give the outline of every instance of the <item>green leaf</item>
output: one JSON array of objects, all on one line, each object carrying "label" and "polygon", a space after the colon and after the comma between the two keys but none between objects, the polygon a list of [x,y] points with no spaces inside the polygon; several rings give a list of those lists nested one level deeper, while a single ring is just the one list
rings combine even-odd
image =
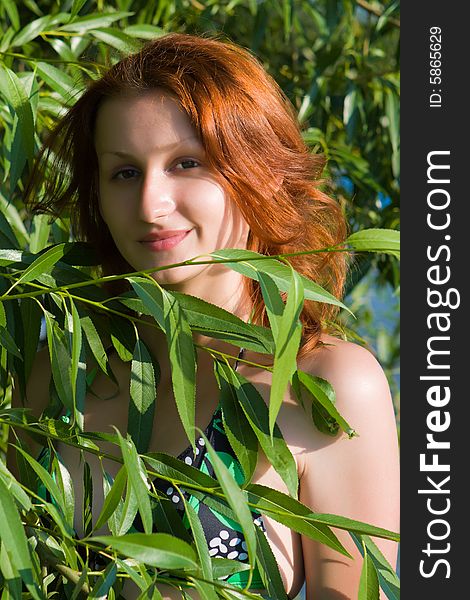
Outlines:
[{"label": "green leaf", "polygon": [[0,460],[0,477],[11,496],[13,496],[23,509],[27,511],[31,510],[32,505],[30,500],[28,496],[14,477],[7,468],[3,460]]},{"label": "green leaf", "polygon": [[279,292],[278,288],[271,277],[267,273],[259,272],[258,275],[258,279],[266,308],[266,310],[274,339],[276,340],[279,335],[280,324],[285,307]]},{"label": "green leaf", "polygon": [[390,254],[399,258],[400,254],[400,232],[395,230],[387,229],[365,229],[352,234],[348,237],[346,241],[355,251],[362,252],[378,252]]},{"label": "green leaf", "polygon": [[147,483],[146,472],[141,460],[138,455],[134,445],[131,440],[125,440],[116,429],[120,445],[124,462],[128,475],[128,481],[135,494],[145,533],[151,534],[152,528],[152,519],[151,508]]},{"label": "green leaf", "polygon": [[128,362],[132,360],[134,347],[136,342],[136,337],[134,328],[130,322],[127,319],[113,315],[112,319],[110,320],[109,329],[110,331],[112,344],[120,358],[123,362]]},{"label": "green leaf", "polygon": [[142,453],[147,451],[151,439],[155,409],[156,393],[157,383],[152,358],[144,343],[140,339],[136,341],[131,368],[130,389],[130,399],[128,413],[128,425],[127,430],[136,446],[138,452]]},{"label": "green leaf", "polygon": [[377,572],[373,562],[368,553],[366,552],[363,562],[359,585],[358,600],[379,600],[379,585]]},{"label": "green leaf", "polygon": [[166,335],[169,352],[173,390],[176,404],[183,427],[191,445],[195,448],[195,435],[194,431],[195,417],[195,400],[196,358],[191,330],[183,311],[175,297],[169,292],[159,286],[155,282],[141,278],[128,277],[128,279],[136,292],[150,311],[156,321],[164,331]]},{"label": "green leaf", "polygon": [[281,318],[278,322],[278,334],[274,336],[276,348],[275,352],[269,403],[269,430],[272,437],[276,419],[283,402],[287,387],[297,367],[297,355],[301,340],[302,328],[299,317],[303,307],[303,286],[299,275],[292,268],[292,285],[289,291],[286,305]]},{"label": "green leaf", "polygon": [[67,73],[48,63],[40,61],[36,63],[36,69],[39,76],[56,92],[66,101],[70,101],[78,91],[77,86],[77,82],[72,79]]},{"label": "green leaf", "polygon": [[69,31],[79,33],[84,33],[92,29],[96,29],[102,27],[106,27],[117,21],[133,15],[133,12],[116,11],[115,12],[101,13],[93,13],[82,17],[78,17],[59,28],[62,31]]},{"label": "green leaf", "polygon": [[112,516],[122,499],[122,495],[127,481],[127,473],[125,468],[123,465],[119,470],[109,491],[106,495],[104,501],[100,514],[93,529],[96,530],[100,529],[108,520]]},{"label": "green leaf", "polygon": [[71,10],[71,20],[72,20],[76,17],[78,13],[87,1],[88,0],[73,0],[73,2]]},{"label": "green leaf", "polygon": [[286,444],[279,427],[275,424],[272,439],[269,430],[269,415],[268,408],[256,388],[246,379],[227,365],[220,363],[217,367],[217,372],[228,384],[234,388],[237,398],[256,436],[265,455],[286,484],[290,494],[296,498],[298,489],[298,482],[297,467],[294,459]]},{"label": "green leaf", "polygon": [[[67,510],[64,498],[59,487],[53,478],[43,466],[19,446],[14,446],[24,457],[36,474],[41,482],[45,487],[64,516],[67,515]],[[73,526],[73,522],[66,523]]]},{"label": "green leaf", "polygon": [[46,214],[33,215],[32,224],[32,229],[30,237],[30,250],[32,253],[36,253],[44,249],[48,242],[51,226],[49,222],[50,217]]},{"label": "green leaf", "polygon": [[[268,487],[257,484],[251,484],[246,487],[248,501],[254,505],[258,511],[285,525],[291,529],[316,541],[323,543],[351,559],[350,555],[328,526],[322,523],[313,521],[315,514],[306,506],[301,503],[297,500],[283,493]],[[312,521],[305,520],[305,517],[311,517]]]},{"label": "green leaf", "polygon": [[67,253],[70,248],[69,244],[64,243],[53,246],[44,252],[26,269],[15,283],[11,286],[10,291],[19,284],[29,282],[35,279],[37,276],[42,274],[51,270],[56,263]]},{"label": "green leaf", "polygon": [[279,600],[289,600],[287,596],[277,562],[269,543],[262,529],[256,528],[257,541],[258,549],[257,562],[260,568],[260,573],[267,590],[269,597]]},{"label": "green leaf", "polygon": [[48,28],[53,19],[52,15],[46,15],[30,22],[22,29],[16,35],[11,44],[11,47],[18,46],[22,46],[35,38],[41,33]]},{"label": "green leaf", "polygon": [[57,484],[60,494],[63,499],[63,507],[65,519],[72,529],[74,524],[75,504],[75,500],[73,483],[70,474],[64,465],[54,456],[52,464],[54,479]]},{"label": "green leaf", "polygon": [[44,312],[45,317],[48,345],[53,379],[58,396],[66,408],[75,416],[75,407],[73,403],[73,395],[70,377],[70,371],[71,357],[65,339],[64,332],[60,330],[59,326],[48,311]]},{"label": "green leaf", "polygon": [[11,354],[23,361],[23,358],[18,347],[15,342],[15,341],[6,328],[0,325],[0,347],[4,348]]},{"label": "green leaf", "polygon": [[354,532],[350,534],[362,555],[364,555],[363,543],[364,543],[368,554],[373,563],[377,572],[380,586],[383,590],[389,600],[399,600],[400,596],[400,581],[394,568],[390,565],[374,542],[366,535],[362,535],[360,539]]},{"label": "green leaf", "polygon": [[[225,495],[225,498],[233,511],[245,537],[250,564],[254,566],[256,555],[256,537],[252,515],[246,501],[246,497],[238,485],[230,472],[211,445],[205,434],[201,431],[201,435],[205,442],[206,447],[210,457],[210,461],[219,482]],[[251,581],[251,572],[247,586],[248,588]]]},{"label": "green leaf", "polygon": [[96,361],[102,372],[111,377],[111,372],[109,366],[108,357],[107,355],[101,339],[97,331],[94,323],[92,319],[88,314],[80,318],[80,323],[86,338],[88,344]]},{"label": "green leaf", "polygon": [[37,585],[34,580],[33,567],[29,551],[28,544],[22,523],[17,509],[11,495],[2,478],[0,478],[0,537],[2,544],[9,554],[13,566],[19,573],[24,583],[34,599],[44,598]]},{"label": "green leaf", "polygon": [[117,566],[115,562],[110,562],[98,578],[95,584],[88,597],[93,599],[100,600],[104,600],[108,598],[108,593],[113,584],[115,583],[117,575]]},{"label": "green leaf", "polygon": [[10,174],[10,189],[13,190],[22,172],[25,161],[31,161],[34,153],[34,124],[33,109],[29,98],[21,81],[14,72],[9,69],[6,65],[0,63],[0,92],[13,109],[17,117],[15,137],[15,150],[16,154],[15,161],[12,165],[12,170]]},{"label": "green leaf", "polygon": [[216,489],[220,487],[217,481],[205,473],[194,467],[185,463],[178,459],[167,454],[161,453],[148,453],[143,456],[144,460],[148,463],[157,474],[169,479],[174,480],[179,484],[185,483],[202,487],[208,489]]},{"label": "green leaf", "polygon": [[[202,525],[197,513],[191,504],[188,503],[183,495],[182,497],[185,509],[185,514],[189,522],[193,536],[194,542],[201,567],[201,573],[204,579],[211,580],[212,578],[212,564],[207,543]],[[217,599],[216,593],[213,599]],[[211,594],[209,591],[209,597]]]},{"label": "green leaf", "polygon": [[[257,438],[251,427],[244,412],[237,399],[236,389],[231,385],[227,381],[223,376],[219,377],[221,385],[221,394],[220,399],[222,407],[222,414],[224,429],[230,444],[236,455],[244,472],[245,482],[251,481],[252,476],[256,467],[258,455],[258,443]],[[218,376],[219,361],[215,361],[215,367]]]},{"label": "green leaf", "polygon": [[[183,310],[192,331],[200,332],[210,337],[223,340],[229,343],[262,353],[274,353],[272,334],[268,328],[246,323],[231,313],[217,306],[190,295],[171,291],[173,295],[177,300]],[[150,315],[152,314],[140,299],[120,296],[119,301],[127,307],[135,311]]]},{"label": "green leaf", "polygon": [[183,541],[164,533],[149,534],[137,533],[131,533],[123,536],[98,536],[90,539],[100,543],[130,558],[134,559],[147,565],[163,569],[188,569],[192,570],[198,568],[195,552],[190,545]]},{"label": "green leaf", "polygon": [[[297,374],[298,378],[301,383],[318,403],[326,410],[328,414],[350,438],[356,435],[354,429],[344,419],[333,404],[334,396],[334,392],[331,386],[327,381],[298,369]],[[336,432],[333,427],[333,434],[337,433]]]},{"label": "green leaf", "polygon": [[20,28],[20,20],[18,10],[14,1],[12,0],[2,0],[2,3],[7,13],[13,27],[16,31]]},{"label": "green leaf", "polygon": [[141,45],[135,38],[130,36],[119,30],[108,28],[101,28],[99,29],[94,29],[90,31],[91,35],[99,40],[125,54],[136,52],[140,49]]},{"label": "green leaf", "polygon": [[124,28],[122,32],[131,37],[152,40],[165,34],[165,31],[161,28],[154,25],[143,23],[137,23]]},{"label": "green leaf", "polygon": [[[254,280],[258,280],[258,272],[263,272],[268,274],[272,279],[280,291],[288,292],[292,283],[291,267],[273,258],[267,258],[260,254],[252,251],[237,249],[221,249],[209,255],[216,259],[234,259],[241,262],[225,263],[226,266]],[[304,286],[305,298],[307,299],[334,305],[346,310],[348,313],[350,310],[335,297],[320,286],[304,276],[300,276]]]}]

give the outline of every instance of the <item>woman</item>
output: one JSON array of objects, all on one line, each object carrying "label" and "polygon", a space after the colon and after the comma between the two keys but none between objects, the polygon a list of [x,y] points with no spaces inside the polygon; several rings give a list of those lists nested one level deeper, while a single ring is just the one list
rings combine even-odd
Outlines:
[{"label": "woman", "polygon": [[[331,247],[345,239],[345,225],[339,206],[319,189],[323,159],[309,153],[302,140],[293,110],[279,88],[250,54],[231,43],[172,33],[148,43],[141,51],[120,61],[86,91],[55,129],[40,156],[28,195],[34,199],[38,183],[44,179],[46,158],[52,158],[43,201],[34,202],[36,210],[59,212],[70,208],[77,235],[95,246],[106,275],[163,267],[224,248],[250,249],[267,255]],[[299,500],[316,512],[338,514],[393,530],[398,529],[398,454],[394,414],[386,378],[372,355],[360,347],[328,335],[324,323],[334,315],[334,306],[306,301],[301,316],[303,331],[298,368],[330,382],[335,390],[337,408],[360,435],[350,440],[343,436],[328,437],[318,431],[289,388],[276,420],[296,463],[299,480]],[[328,547],[296,533],[268,517],[253,516],[265,531],[290,599],[298,594],[305,580],[306,600],[341,600],[357,597],[362,561],[347,531],[334,532],[356,560],[349,560]],[[197,264],[153,272],[152,277],[167,290],[189,294],[222,307],[246,321],[268,324],[259,284],[222,265]],[[139,336],[161,367],[157,404],[149,450],[194,460],[174,399],[166,338],[157,328],[138,325]],[[127,431],[130,368],[113,352],[109,359],[118,387],[106,376],[97,376],[86,399],[85,430],[106,432]],[[294,268],[340,297],[346,270],[345,254],[329,252],[291,258]],[[207,433],[213,425],[220,393],[213,371],[213,358],[205,351],[197,349],[196,425]],[[261,366],[272,364],[272,358],[250,350],[242,352],[237,369],[268,402],[272,373]],[[27,386],[35,391],[33,411],[39,415],[48,403],[49,360],[46,352],[40,353]],[[286,484],[260,450],[252,481],[288,493]],[[77,507],[83,494],[80,456],[73,448],[60,443],[58,450],[75,483]],[[95,485],[93,509],[97,516],[102,506],[100,461],[90,456],[89,461]],[[193,334],[196,343],[233,355],[233,346]],[[231,532],[223,530],[213,538],[205,531],[212,557],[216,546],[221,553]],[[376,540],[390,563],[396,564],[396,543]],[[170,586],[160,586],[164,599],[181,597]],[[104,467],[114,478],[118,468],[111,462]],[[84,528],[78,513],[74,522],[79,533]],[[124,595],[130,598],[136,593],[128,585]],[[240,551],[237,560],[247,560]]]}]

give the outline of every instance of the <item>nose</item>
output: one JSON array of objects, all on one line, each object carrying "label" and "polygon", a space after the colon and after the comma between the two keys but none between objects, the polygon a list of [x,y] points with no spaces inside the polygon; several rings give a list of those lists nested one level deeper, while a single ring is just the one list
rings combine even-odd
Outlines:
[{"label": "nose", "polygon": [[139,216],[142,221],[149,223],[153,223],[157,220],[172,214],[176,207],[174,186],[165,173],[153,173],[149,172],[145,177],[142,184],[141,195],[139,207]]}]

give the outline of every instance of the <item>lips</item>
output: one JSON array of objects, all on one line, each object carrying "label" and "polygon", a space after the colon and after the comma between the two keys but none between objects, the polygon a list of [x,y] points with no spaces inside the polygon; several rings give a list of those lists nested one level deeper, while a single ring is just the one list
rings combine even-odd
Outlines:
[{"label": "lips", "polygon": [[172,248],[179,244],[189,234],[191,230],[164,230],[157,232],[151,233],[140,240],[141,244],[148,249],[155,251],[167,250]]}]

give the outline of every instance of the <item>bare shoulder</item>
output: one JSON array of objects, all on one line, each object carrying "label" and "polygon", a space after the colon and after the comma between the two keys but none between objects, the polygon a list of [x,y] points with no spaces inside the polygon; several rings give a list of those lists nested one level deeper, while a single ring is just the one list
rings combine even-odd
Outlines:
[{"label": "bare shoulder", "polygon": [[298,363],[300,369],[328,381],[335,391],[338,410],[353,414],[371,410],[373,404],[376,409],[381,406],[389,412],[391,407],[391,400],[388,382],[381,366],[371,352],[357,344],[345,341],[325,334],[322,338],[322,345]]}]

